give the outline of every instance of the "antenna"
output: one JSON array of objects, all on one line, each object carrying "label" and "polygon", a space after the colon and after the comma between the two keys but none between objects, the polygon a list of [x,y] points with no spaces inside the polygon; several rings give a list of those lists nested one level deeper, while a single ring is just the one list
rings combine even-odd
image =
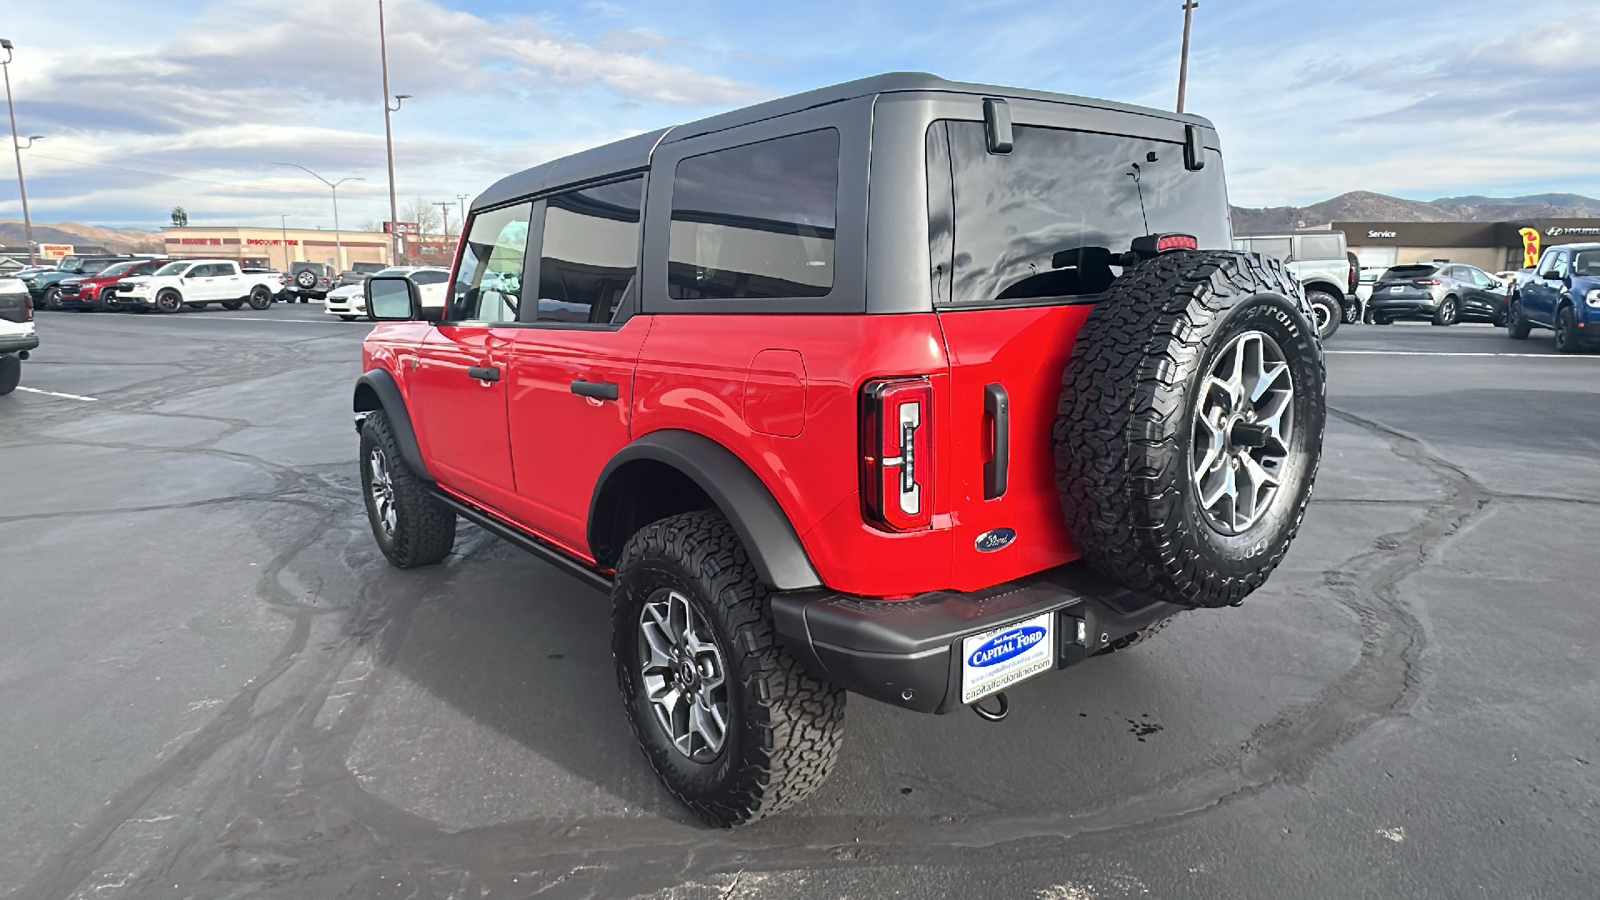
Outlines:
[{"label": "antenna", "polygon": [[1133,163],[1132,167],[1134,171],[1126,174],[1133,178],[1135,183],[1138,194],[1142,222],[1145,234],[1149,234],[1150,232],[1143,199],[1142,194],[1142,186],[1140,177],[1141,169],[1139,163]]}]

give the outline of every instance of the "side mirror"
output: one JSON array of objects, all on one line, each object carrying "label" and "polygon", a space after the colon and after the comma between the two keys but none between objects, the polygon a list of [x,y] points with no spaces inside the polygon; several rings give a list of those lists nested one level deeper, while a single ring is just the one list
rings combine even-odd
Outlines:
[{"label": "side mirror", "polygon": [[424,318],[419,288],[408,278],[398,276],[371,277],[366,286],[368,318],[374,321],[416,321]]}]

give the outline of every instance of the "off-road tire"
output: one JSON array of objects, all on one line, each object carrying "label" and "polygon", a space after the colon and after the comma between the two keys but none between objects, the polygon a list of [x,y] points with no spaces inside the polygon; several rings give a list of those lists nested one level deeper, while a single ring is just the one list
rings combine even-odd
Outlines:
[{"label": "off-road tire", "polygon": [[230,311],[240,309],[243,305],[245,301],[236,299],[234,300],[228,300],[220,301],[220,305],[225,309]]},{"label": "off-road tire", "polygon": [[[1236,604],[1262,583],[1281,560],[1301,524],[1319,461],[1326,415],[1324,357],[1310,308],[1299,285],[1279,261],[1225,250],[1169,253],[1123,273],[1099,299],[1079,333],[1065,373],[1054,438],[1058,488],[1071,534],[1091,566],[1145,596],[1187,607],[1217,607]],[[1247,331],[1269,336],[1281,352],[1293,385],[1292,425],[1277,492],[1260,519],[1232,536],[1214,527],[1196,495],[1193,470],[1196,403],[1221,351]]]},{"label": "off-road tire", "polygon": [[155,310],[164,313],[174,313],[181,312],[184,306],[181,295],[177,291],[170,289],[159,291],[155,299]]},{"label": "off-road tire", "polygon": [[0,396],[9,395],[19,386],[22,366],[22,360],[14,354],[0,355]]},{"label": "off-road tire", "polygon": [[1093,655],[1106,655],[1130,648],[1149,640],[1167,627],[1172,622],[1174,617],[1170,617],[1160,620],[1137,631],[1111,642]]},{"label": "off-road tire", "polygon": [[1457,324],[1460,320],[1460,309],[1458,300],[1454,295],[1443,298],[1430,323],[1435,326],[1448,326]]},{"label": "off-road tire", "polygon": [[[413,471],[405,461],[386,414],[382,410],[366,414],[361,431],[360,446],[361,487],[365,505],[376,542],[387,559],[397,568],[405,569],[435,564],[447,557],[453,547],[457,525],[456,515],[429,492],[426,482]],[[396,523],[391,535],[382,523],[374,496],[372,454],[374,450],[381,452],[392,486]]]},{"label": "off-road tire", "polygon": [[1338,298],[1322,290],[1314,289],[1306,292],[1306,300],[1313,313],[1313,320],[1317,325],[1319,336],[1323,341],[1335,334],[1344,319],[1343,305]]},{"label": "off-road tire", "polygon": [[242,302],[247,302],[252,309],[259,311],[268,309],[271,305],[273,300],[272,294],[266,287],[256,286]]},{"label": "off-road tire", "polygon": [[1557,310],[1555,322],[1555,350],[1560,353],[1577,353],[1583,349],[1583,341],[1577,326],[1575,313],[1573,307],[1564,305]]},{"label": "off-road tire", "polygon": [[[712,827],[732,827],[769,816],[798,804],[824,782],[837,757],[842,740],[845,691],[810,675],[778,641],[771,618],[769,589],[760,581],[735,531],[719,512],[701,511],[672,516],[645,526],[628,541],[617,564],[613,596],[613,653],[627,717],[649,764],[671,794]],[[664,589],[681,593],[701,614],[713,632],[724,663],[728,697],[728,721],[724,743],[714,759],[700,763],[676,750],[653,712],[643,687],[638,642],[642,606]]]},{"label": "off-road tire", "polygon": [[1507,336],[1515,340],[1524,340],[1528,338],[1532,330],[1532,325],[1523,311],[1520,297],[1513,296],[1506,324]]}]

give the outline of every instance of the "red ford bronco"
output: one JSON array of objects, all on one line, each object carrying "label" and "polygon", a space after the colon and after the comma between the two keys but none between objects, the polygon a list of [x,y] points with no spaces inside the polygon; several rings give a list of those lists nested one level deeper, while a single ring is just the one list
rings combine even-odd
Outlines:
[{"label": "red ford bronco", "polygon": [[925,74],[890,74],[793,96],[588,150],[505,178],[474,200],[445,310],[426,306],[405,278],[372,278],[368,316],[383,323],[367,338],[354,398],[365,500],[378,546],[399,568],[436,564],[450,553],[460,517],[495,533],[611,594],[615,663],[626,712],[650,764],[670,791],[710,824],[737,825],[793,806],[822,783],[839,750],[846,691],[916,711],[942,713],[967,706],[999,719],[1010,685],[1143,640],[1182,609],[1236,606],[1277,566],[1299,526],[1319,460],[1325,419],[1323,350],[1300,286],[1278,261],[1232,250],[1218,136],[1206,119],[1050,93],[953,83]]}]

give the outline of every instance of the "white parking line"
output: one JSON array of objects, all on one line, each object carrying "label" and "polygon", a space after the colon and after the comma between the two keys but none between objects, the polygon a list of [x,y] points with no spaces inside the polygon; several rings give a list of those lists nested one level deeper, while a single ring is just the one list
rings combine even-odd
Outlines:
[{"label": "white parking line", "polygon": [[1324,354],[1363,355],[1437,356],[1456,357],[1498,357],[1552,359],[1581,359],[1600,360],[1600,356],[1584,356],[1568,354],[1547,354],[1491,352],[1381,350],[1327,349]]},{"label": "white parking line", "polygon": [[62,398],[88,402],[98,402],[98,398],[32,388],[24,386],[18,386],[16,390],[32,393]]}]

